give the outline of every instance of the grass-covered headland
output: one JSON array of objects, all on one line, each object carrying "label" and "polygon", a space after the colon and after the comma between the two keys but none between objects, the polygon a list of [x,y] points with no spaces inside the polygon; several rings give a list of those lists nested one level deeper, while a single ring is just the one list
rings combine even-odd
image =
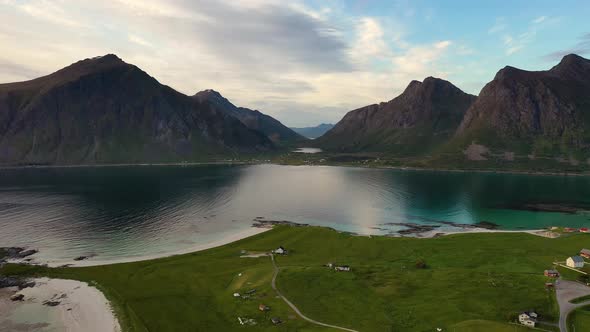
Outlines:
[{"label": "grass-covered headland", "polygon": [[[111,301],[126,331],[227,331],[240,330],[263,331],[325,331],[330,330],[302,321],[271,289],[273,267],[269,257],[241,258],[243,251],[254,252],[268,251],[281,245],[289,250],[289,255],[275,257],[280,270],[277,280],[277,288],[307,316],[317,321],[364,331],[433,331],[440,327],[445,331],[527,331],[523,328],[512,324],[520,311],[534,309],[540,314],[543,321],[554,322],[558,319],[558,310],[553,291],[545,289],[544,269],[552,268],[552,261],[561,260],[588,246],[590,235],[582,234],[550,239],[523,233],[495,233],[461,234],[429,239],[352,236],[324,228],[280,226],[265,233],[217,248],[191,254],[141,262],[82,268],[48,268],[28,266],[6,265],[0,273],[7,275],[60,277],[91,282],[102,290]],[[324,266],[329,262],[351,266],[351,272],[337,272]],[[256,325],[240,325],[238,317],[255,320]],[[275,326],[269,320],[279,316],[283,322]],[[268,312],[259,311],[260,303],[270,307]],[[248,294],[246,298],[234,297],[233,293]]]}]

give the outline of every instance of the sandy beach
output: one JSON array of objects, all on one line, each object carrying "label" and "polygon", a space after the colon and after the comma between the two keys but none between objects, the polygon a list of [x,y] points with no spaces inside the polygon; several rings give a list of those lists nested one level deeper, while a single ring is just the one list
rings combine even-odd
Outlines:
[{"label": "sandy beach", "polygon": [[552,232],[545,229],[531,230],[499,230],[480,228],[462,228],[464,229],[452,230],[437,230],[437,229],[422,233],[416,235],[416,237],[423,238],[432,238],[438,236],[443,236],[455,234],[482,233],[526,233],[534,235],[543,237],[552,238],[559,237],[559,233]]},{"label": "sandy beach", "polygon": [[[79,281],[59,279],[40,278],[35,280],[36,287],[26,288],[15,293],[24,295],[24,300],[13,302],[8,299],[10,295],[14,294],[17,289],[4,289],[0,295],[0,308],[4,309],[0,313],[0,331],[40,331],[95,332],[120,332],[120,326],[105,296],[97,289]],[[19,312],[26,312],[27,316],[18,315]],[[54,306],[47,305],[48,301]]]},{"label": "sandy beach", "polygon": [[21,260],[11,260],[10,262],[18,263],[37,264],[46,264],[50,267],[57,267],[65,265],[73,267],[78,267],[95,266],[112,264],[125,263],[148,260],[186,254],[222,246],[236,241],[268,231],[271,228],[263,228],[251,227],[240,232],[228,235],[221,239],[193,246],[179,250],[160,254],[137,256],[132,256],[119,259],[105,260],[100,257],[101,256],[90,257],[84,260],[76,261],[73,258],[69,260],[63,260],[41,261],[35,260],[35,256],[30,256],[34,260],[31,262],[25,262]]}]

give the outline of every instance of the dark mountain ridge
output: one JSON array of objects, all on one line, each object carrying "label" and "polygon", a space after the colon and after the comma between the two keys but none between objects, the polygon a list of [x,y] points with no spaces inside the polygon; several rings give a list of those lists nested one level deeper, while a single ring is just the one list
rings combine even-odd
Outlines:
[{"label": "dark mountain ridge", "polygon": [[264,135],[245,126],[238,120],[226,114],[210,103],[196,100],[163,85],[137,67],[126,63],[115,55],[110,54],[105,56],[82,60],[49,75],[25,82],[0,84],[0,164],[59,164],[159,162],[189,160],[201,160],[216,155],[224,155],[240,152],[252,152],[272,149],[273,145]]},{"label": "dark mountain ridge", "polygon": [[279,121],[272,117],[255,110],[236,106],[218,92],[211,89],[197,92],[193,97],[201,101],[207,101],[215,105],[218,109],[222,110],[238,119],[249,128],[263,133],[275,143],[283,143],[300,141],[305,140],[305,138],[284,125]]},{"label": "dark mountain ridge", "polygon": [[528,71],[506,66],[496,74],[495,78],[483,88],[477,100],[467,112],[451,144],[464,149],[477,144],[482,151],[491,153],[514,153],[534,158],[538,156],[568,157],[576,156],[586,158],[588,154],[587,150],[590,145],[590,110],[590,60],[572,54],[564,57],[559,64],[546,71]]},{"label": "dark mountain ridge", "polygon": [[383,151],[403,155],[414,155],[430,151],[451,137],[461,122],[466,111],[474,101],[476,97],[465,93],[449,82],[438,78],[428,77],[423,82],[413,81],[409,84],[402,94],[388,102],[366,106],[350,112],[328,132],[317,140],[317,145],[325,149],[345,152],[366,151]]}]

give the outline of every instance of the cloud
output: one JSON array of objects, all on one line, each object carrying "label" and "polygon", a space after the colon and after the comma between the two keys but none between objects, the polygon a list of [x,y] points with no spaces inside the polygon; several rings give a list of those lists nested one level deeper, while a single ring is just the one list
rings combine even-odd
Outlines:
[{"label": "cloud", "polygon": [[357,61],[363,63],[375,58],[383,58],[391,55],[384,39],[384,31],[377,19],[369,17],[361,17],[356,25],[356,31],[357,39],[351,51],[351,56]]},{"label": "cloud", "polygon": [[553,62],[561,60],[565,56],[569,54],[573,54],[582,55],[590,54],[590,33],[587,33],[579,37],[578,42],[572,47],[568,49],[557,51],[547,54],[543,58],[544,60]]},{"label": "cloud", "polygon": [[492,35],[493,34],[504,31],[507,27],[505,20],[503,17],[498,17],[500,18],[497,18],[494,25],[488,29],[488,34]]},{"label": "cloud", "polygon": [[536,18],[531,22],[534,24],[539,24],[545,21],[548,18],[545,16],[541,16]]},{"label": "cloud", "polygon": [[102,1],[80,0],[0,0],[0,53],[5,60],[0,61],[0,82],[29,79],[53,72],[78,60],[108,53],[115,53],[129,63],[135,64],[163,83],[189,95],[204,89],[213,88],[220,91],[237,105],[257,109],[277,117],[286,124],[308,125],[314,122],[336,121],[349,110],[395,97],[413,79],[422,79],[430,75],[445,76],[452,70],[441,61],[453,46],[450,40],[414,44],[405,39],[405,33],[409,30],[402,10],[399,18],[392,16],[357,16],[346,13],[334,2],[321,3],[320,7],[309,7],[305,1],[261,0],[151,0],[120,0]]}]

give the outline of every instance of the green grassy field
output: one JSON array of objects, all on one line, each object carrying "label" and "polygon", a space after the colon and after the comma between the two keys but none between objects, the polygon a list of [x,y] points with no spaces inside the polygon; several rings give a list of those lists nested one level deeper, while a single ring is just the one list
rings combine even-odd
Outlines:
[{"label": "green grassy field", "polygon": [[579,308],[572,312],[568,317],[568,331],[573,332],[577,332],[588,331],[590,326],[590,306],[586,306]]},{"label": "green grassy field", "polygon": [[[221,247],[196,253],[149,261],[95,267],[54,269],[8,265],[0,273],[10,275],[42,275],[88,281],[98,286],[112,302],[125,330],[130,331],[230,331],[234,330],[271,331],[328,331],[300,320],[276,295],[270,286],[273,271],[270,258],[240,258],[240,250],[267,251],[281,245],[291,250],[290,255],[275,259],[281,269],[276,285],[306,316],[323,322],[365,331],[432,331],[439,327],[446,331],[489,331],[488,327],[502,326],[507,331],[520,331],[517,326],[506,324],[515,320],[520,310],[535,309],[547,321],[557,321],[558,310],[553,292],[544,290],[543,270],[552,267],[551,262],[574,254],[587,245],[590,235],[580,234],[554,239],[549,239],[523,233],[496,233],[462,234],[429,239],[354,236],[316,227],[282,227]],[[322,266],[329,262],[352,265],[352,271],[339,273]],[[237,316],[256,319],[257,326],[240,326]],[[233,298],[233,292],[243,293],[256,288],[256,292],[250,299]],[[285,322],[278,327],[271,324],[269,318],[277,315]],[[257,310],[260,303],[272,307],[268,315]],[[415,266],[419,259],[427,263],[425,269]]]}]

